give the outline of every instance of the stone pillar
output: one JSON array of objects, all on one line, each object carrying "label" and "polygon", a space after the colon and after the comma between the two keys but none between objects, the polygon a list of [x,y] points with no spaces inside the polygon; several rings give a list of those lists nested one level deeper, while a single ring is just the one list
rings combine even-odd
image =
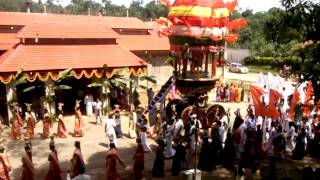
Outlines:
[{"label": "stone pillar", "polygon": [[110,110],[109,108],[108,111],[105,111],[107,107],[110,107],[110,99],[109,97],[110,89],[104,85],[106,83],[104,82],[108,80],[104,79],[102,81],[103,86],[102,84],[102,96],[103,94],[102,103],[102,114],[107,116],[110,114],[108,113]]},{"label": "stone pillar", "polygon": [[132,99],[133,89],[133,83],[132,76],[130,76],[129,81],[129,90],[128,94],[129,98],[129,104],[128,102],[130,109],[131,107],[131,105],[133,101]]},{"label": "stone pillar", "polygon": [[10,124],[13,117],[12,107],[11,104],[12,102],[16,102],[17,100],[16,88],[14,82],[12,82],[7,84],[6,85],[6,100],[7,104],[8,118],[7,124]]},{"label": "stone pillar", "polygon": [[207,75],[208,71],[209,57],[209,53],[207,53],[203,56],[205,56],[205,72]]},{"label": "stone pillar", "polygon": [[41,100],[40,99],[40,103],[44,103],[44,108],[45,106],[48,110],[50,114],[55,114],[56,112],[55,96],[55,92],[54,87],[55,87],[55,83],[52,79],[48,79],[45,83],[45,92],[46,100],[50,100],[49,101],[41,102]]}]

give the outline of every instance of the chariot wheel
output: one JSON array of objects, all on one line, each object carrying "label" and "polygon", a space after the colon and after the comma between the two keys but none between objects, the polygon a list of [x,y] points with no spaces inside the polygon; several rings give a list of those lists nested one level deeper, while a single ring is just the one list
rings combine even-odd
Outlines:
[{"label": "chariot wheel", "polygon": [[188,124],[189,116],[192,111],[196,113],[197,115],[197,119],[199,119],[202,125],[202,126],[206,126],[205,114],[205,110],[204,109],[191,106],[186,107],[183,111],[182,110],[181,117],[185,125],[187,125]]},{"label": "chariot wheel", "polygon": [[217,116],[220,117],[224,116],[226,113],[225,108],[224,110],[223,106],[216,104],[209,106],[206,111],[206,118],[208,122],[208,124],[209,126],[213,124],[215,122],[219,120],[217,117]]},{"label": "chariot wheel", "polygon": [[183,111],[188,105],[187,103],[179,99],[173,99],[175,100],[171,100],[167,105],[165,109],[166,115],[169,118],[167,119],[171,119],[172,115],[172,106],[174,105],[176,109],[176,113],[179,115],[181,115]]}]

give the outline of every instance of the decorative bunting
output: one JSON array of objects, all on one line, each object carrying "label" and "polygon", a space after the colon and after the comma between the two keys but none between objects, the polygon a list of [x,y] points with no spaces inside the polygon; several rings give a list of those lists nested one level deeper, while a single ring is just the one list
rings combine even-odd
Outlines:
[{"label": "decorative bunting", "polygon": [[230,14],[228,9],[224,7],[225,8],[215,8],[199,6],[173,6],[169,12],[168,16],[170,17],[177,16],[193,16],[198,17],[217,18],[228,17],[229,15]]},{"label": "decorative bunting", "polygon": [[216,18],[208,17],[204,17],[186,16],[180,16],[178,17],[174,16],[172,17],[168,17],[168,18],[172,23],[174,25],[192,26],[207,27],[224,27],[228,24],[229,20],[229,17]]},{"label": "decorative bunting", "polygon": [[[105,74],[104,70],[100,69],[79,70],[72,70],[71,72],[72,76],[76,78],[76,79],[80,79],[83,77],[90,78],[94,77],[101,78],[105,76],[110,78],[111,77],[112,77],[114,73],[117,69],[115,68],[109,72]],[[40,72],[24,72],[23,74],[26,78],[27,81],[32,82],[36,81],[38,79],[42,81],[46,81],[51,78],[52,80],[57,81],[59,78],[59,71],[47,72],[44,71]],[[125,76],[129,76],[131,75],[135,76],[146,75],[147,73],[146,74],[147,71],[145,67],[140,67],[134,68],[136,67],[130,67],[128,71],[125,74]],[[0,81],[5,84],[7,84],[11,82],[15,79],[15,73],[7,74],[9,73],[1,73],[0,76]]]}]

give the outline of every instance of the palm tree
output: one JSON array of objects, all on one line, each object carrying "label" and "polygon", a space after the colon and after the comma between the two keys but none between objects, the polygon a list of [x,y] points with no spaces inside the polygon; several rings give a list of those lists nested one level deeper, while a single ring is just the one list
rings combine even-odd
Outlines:
[{"label": "palm tree", "polygon": [[[55,83],[49,84],[46,86],[46,90],[45,103],[50,114],[52,114],[53,113],[52,108],[54,107],[52,107],[54,103],[56,98],[55,91],[60,90],[68,90],[72,89],[72,87],[67,85],[60,84],[62,81],[63,80],[68,78],[72,76],[72,69],[70,68],[65,70],[64,70],[59,73],[59,76]],[[26,77],[24,76],[23,75],[21,70],[18,77],[18,78],[15,83],[16,87],[18,85],[27,83]],[[23,93],[31,92],[32,91],[42,86],[30,86],[28,87],[23,89],[22,92]],[[47,81],[44,81],[40,80],[45,83]]]},{"label": "palm tree", "polygon": [[[109,95],[110,97],[110,90],[113,88],[118,88],[126,90],[129,90],[131,96],[132,90],[131,85],[135,83],[134,82],[133,76],[127,77],[125,76],[125,72],[127,72],[130,70],[127,68],[120,68],[116,70],[115,71],[111,77],[105,77],[101,79],[94,79],[92,83],[87,86],[90,87],[99,87],[103,88],[103,94],[104,98],[103,103],[103,108],[106,114],[108,115],[108,114],[111,110]],[[147,81],[152,83],[156,83],[156,79],[155,81],[153,76],[140,76],[139,79],[141,81]],[[137,92],[137,88],[146,89],[149,87],[142,85],[138,85],[134,87],[134,92]],[[109,71],[109,67],[105,64],[103,67],[104,72],[108,72]],[[128,82],[130,85],[129,89],[128,87]],[[131,98],[129,102],[132,102]],[[132,93],[135,94],[139,94],[137,93]]]},{"label": "palm tree", "polygon": [[[111,109],[109,95],[110,97],[110,89],[114,88],[127,89],[127,85],[125,77],[123,72],[128,71],[128,68],[121,68],[119,69],[118,69],[113,73],[111,77],[106,76],[106,77],[99,79],[94,79],[94,82],[93,82],[86,86],[89,87],[100,87],[103,89],[102,92],[104,98],[103,99],[103,106],[104,112],[108,115]],[[104,72],[108,72],[110,70],[109,69],[108,65],[104,64],[103,67]]]}]

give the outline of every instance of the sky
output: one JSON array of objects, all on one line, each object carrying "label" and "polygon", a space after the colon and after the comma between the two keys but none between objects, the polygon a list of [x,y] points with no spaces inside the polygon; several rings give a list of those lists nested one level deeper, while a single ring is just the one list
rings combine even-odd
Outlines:
[{"label": "sky", "polygon": [[[238,0],[239,4],[239,8],[243,10],[248,9],[253,9],[254,12],[263,11],[268,11],[270,8],[275,7],[280,7],[280,0]],[[132,1],[133,0],[112,0],[112,3],[115,4],[120,5],[124,5],[127,7],[129,6]],[[68,4],[72,0],[57,0],[59,1],[64,5]],[[152,0],[144,0],[144,2],[145,4],[151,1]],[[92,1],[100,2],[103,0],[94,0]],[[39,0],[35,0],[33,1],[37,1]],[[171,2],[174,0],[170,0]]]}]

